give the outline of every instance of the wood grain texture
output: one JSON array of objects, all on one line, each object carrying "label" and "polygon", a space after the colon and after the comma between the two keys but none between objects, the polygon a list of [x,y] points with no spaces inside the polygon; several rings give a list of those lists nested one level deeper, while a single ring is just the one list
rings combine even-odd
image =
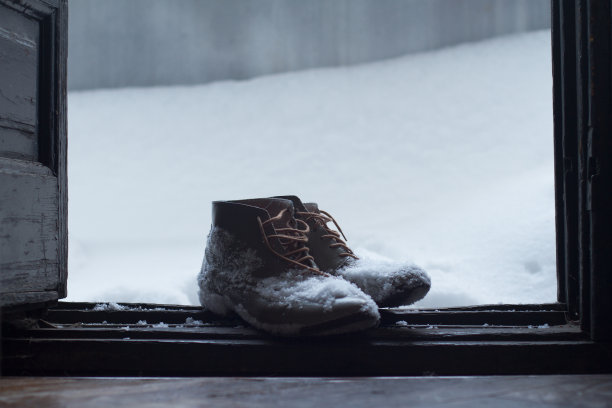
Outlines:
[{"label": "wood grain texture", "polygon": [[[0,0],[0,52],[3,56],[0,65],[8,74],[0,73],[0,91],[9,96],[0,104],[0,307],[14,307],[19,302],[31,302],[36,307],[49,302],[49,296],[66,297],[67,261],[67,170],[66,87],[67,44],[67,0]],[[31,160],[29,164],[22,160]]]},{"label": "wood grain texture", "polygon": [[[9,159],[0,160],[0,292],[0,306],[10,305],[15,298],[4,294],[20,292],[35,292],[49,290],[56,290],[58,279],[58,212],[57,178],[51,175],[42,173],[50,173],[47,168],[38,164],[22,162],[17,165],[8,166]],[[14,170],[18,167],[24,168],[24,170]]]},{"label": "wood grain texture", "polygon": [[31,304],[40,303],[44,304],[58,300],[58,295],[56,291],[35,291],[33,292],[22,292],[6,293],[2,293],[0,297],[2,299],[3,305],[8,305],[6,306],[14,305]]},{"label": "wood grain texture", "polygon": [[38,22],[30,18],[26,18],[21,14],[4,5],[0,4],[0,79],[0,145],[0,157],[11,157],[29,160],[37,160],[38,154],[38,137],[36,129],[38,122],[37,113],[38,91],[38,64],[39,42],[40,35]]},{"label": "wood grain texture", "polygon": [[0,383],[0,405],[11,408],[30,406],[39,408],[72,407],[84,408],[161,407],[191,408],[212,406],[217,407],[297,407],[337,408],[345,406],[356,408],[381,406],[386,408],[405,407],[500,407],[601,407],[606,406],[612,398],[612,375],[575,376],[518,376],[442,378],[438,377],[404,378],[189,378],[181,379],[121,378],[4,378]]},{"label": "wood grain texture", "polygon": [[37,20],[43,19],[56,11],[65,0],[0,0],[0,4],[6,5],[7,7],[11,8],[19,13]]}]

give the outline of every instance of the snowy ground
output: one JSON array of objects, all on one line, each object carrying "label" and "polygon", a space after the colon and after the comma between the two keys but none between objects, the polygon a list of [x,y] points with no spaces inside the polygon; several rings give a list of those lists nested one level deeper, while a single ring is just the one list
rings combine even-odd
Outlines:
[{"label": "snowy ground", "polygon": [[316,201],[339,221],[353,250],[393,258],[414,260],[432,275],[432,292],[418,305],[432,307],[481,303],[554,301],[556,294],[555,266],[550,33],[545,31],[506,37],[354,67],[323,69],[269,76],[241,82],[222,82],[199,86],[89,91],[69,93],[69,215],[70,247],[68,300],[197,303],[195,277],[199,270],[210,221],[210,201],[295,193],[307,201]]}]

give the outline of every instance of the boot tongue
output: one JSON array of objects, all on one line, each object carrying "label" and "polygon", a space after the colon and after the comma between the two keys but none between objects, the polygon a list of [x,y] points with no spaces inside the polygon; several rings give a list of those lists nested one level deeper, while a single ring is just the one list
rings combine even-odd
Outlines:
[{"label": "boot tongue", "polygon": [[294,218],[294,207],[292,202],[288,200],[274,200],[265,208],[270,216],[270,218],[276,217],[282,210],[285,210],[281,218],[272,222],[273,228],[285,228],[289,225],[294,224],[291,222]]},{"label": "boot tongue", "polygon": [[[303,204],[307,212],[313,213],[320,214],[319,208],[317,203],[305,203]],[[311,218],[317,225],[326,226],[326,222],[324,222],[320,219],[316,218]]]}]

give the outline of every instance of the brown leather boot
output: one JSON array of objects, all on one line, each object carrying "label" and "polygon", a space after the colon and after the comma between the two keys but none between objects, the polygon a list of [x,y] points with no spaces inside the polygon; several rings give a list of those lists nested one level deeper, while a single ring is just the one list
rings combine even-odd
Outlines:
[{"label": "brown leather boot", "polygon": [[213,202],[212,225],[208,240],[201,272],[198,277],[200,302],[203,306],[215,313],[224,314],[235,312],[253,326],[274,334],[285,335],[319,335],[345,333],[369,328],[377,325],[379,318],[378,309],[370,297],[348,282],[319,270],[306,245],[309,228],[306,222],[294,219],[294,206],[290,200],[266,198],[246,200]]},{"label": "brown leather boot", "polygon": [[[310,228],[308,235],[308,245],[310,253],[321,270],[343,278],[356,285],[373,299],[379,307],[393,307],[411,304],[423,298],[428,292],[431,286],[430,277],[417,265],[361,259],[347,246],[345,236],[337,223],[330,214],[319,209],[317,203],[302,203],[297,196],[282,196],[282,198],[291,200],[295,206],[297,219],[306,222]],[[330,228],[327,224],[331,222],[336,226],[337,231]]]}]

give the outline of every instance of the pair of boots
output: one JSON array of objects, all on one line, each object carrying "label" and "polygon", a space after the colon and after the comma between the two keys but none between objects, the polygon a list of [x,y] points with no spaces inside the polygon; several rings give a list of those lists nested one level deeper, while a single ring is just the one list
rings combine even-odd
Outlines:
[{"label": "pair of boots", "polygon": [[[213,202],[212,225],[207,244],[202,268],[198,278],[200,303],[208,310],[223,315],[234,312],[256,328],[278,335],[317,335],[338,334],[361,330],[376,326],[380,319],[378,307],[390,307],[410,304],[424,297],[430,288],[430,278],[418,266],[367,261],[358,258],[342,239],[344,235],[335,220],[314,203],[303,203],[295,196],[280,197]],[[327,225],[331,222],[336,226],[337,232]]]}]

